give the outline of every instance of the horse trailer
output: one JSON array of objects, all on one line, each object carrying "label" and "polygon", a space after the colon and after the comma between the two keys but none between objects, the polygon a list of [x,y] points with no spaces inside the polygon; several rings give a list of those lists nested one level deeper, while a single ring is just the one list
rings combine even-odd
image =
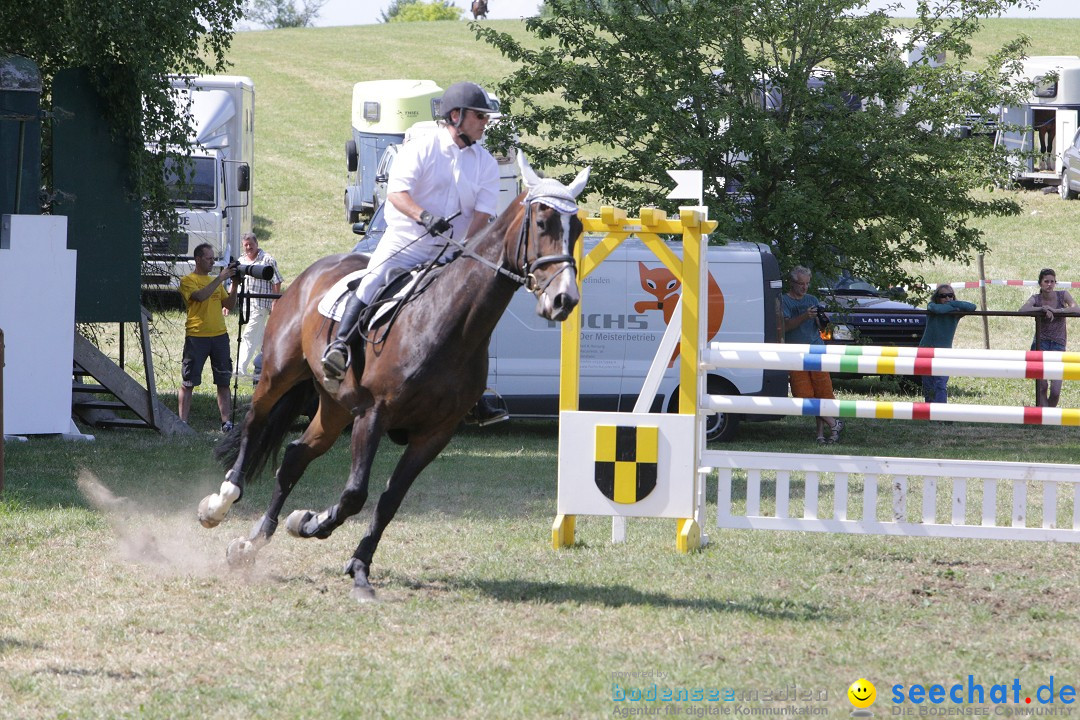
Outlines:
[{"label": "horse trailer", "polygon": [[1062,157],[1077,131],[1080,108],[1080,56],[1034,56],[1024,61],[1019,81],[1032,83],[1031,93],[1024,103],[999,109],[999,130],[996,141],[1013,153],[1015,168],[1013,178],[1023,182],[1054,185],[1061,182],[1063,172]]},{"label": "horse trailer", "polygon": [[344,199],[347,222],[356,223],[361,215],[370,215],[376,207],[376,176],[380,158],[389,145],[403,143],[407,130],[419,122],[436,120],[438,116],[438,102],[444,90],[432,80],[376,80],[356,83],[353,87],[351,125],[351,138],[346,142],[347,180]]}]

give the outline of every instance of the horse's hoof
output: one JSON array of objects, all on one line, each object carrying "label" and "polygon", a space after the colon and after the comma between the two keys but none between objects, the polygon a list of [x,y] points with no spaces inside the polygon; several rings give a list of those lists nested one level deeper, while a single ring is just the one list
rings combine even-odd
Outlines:
[{"label": "horse's hoof", "polygon": [[301,527],[314,515],[310,510],[294,510],[288,517],[285,524],[286,530],[288,534],[294,537],[300,538],[304,537],[301,533]]},{"label": "horse's hoof", "polygon": [[361,586],[357,585],[351,589],[350,596],[360,603],[369,603],[378,602],[374,589],[369,585],[365,585]]},{"label": "horse's hoof", "polygon": [[199,504],[197,514],[198,519],[201,525],[205,528],[213,528],[219,525],[223,517],[215,517],[210,508],[210,504],[215,495],[211,494],[203,498]]},{"label": "horse's hoof", "polygon": [[257,553],[257,548],[255,544],[244,538],[237,538],[229,543],[226,553],[226,559],[229,566],[233,568],[249,567],[255,564]]}]

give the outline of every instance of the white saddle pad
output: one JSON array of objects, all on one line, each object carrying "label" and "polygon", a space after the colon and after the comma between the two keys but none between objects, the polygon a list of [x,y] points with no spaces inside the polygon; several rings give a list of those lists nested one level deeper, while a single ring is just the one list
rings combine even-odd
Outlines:
[{"label": "white saddle pad", "polygon": [[[317,307],[320,314],[335,321],[341,321],[347,301],[347,294],[352,292],[348,287],[350,283],[364,276],[368,271],[364,269],[347,274],[337,281],[327,292],[320,301]],[[381,298],[378,309],[368,323],[369,326],[373,325],[382,317],[396,306],[398,302],[388,302],[386,298]],[[418,272],[412,271],[411,280],[400,288],[394,295],[394,301],[399,300],[407,294],[416,283],[419,277]]]},{"label": "white saddle pad", "polygon": [[348,288],[349,283],[364,276],[367,272],[366,268],[345,275],[331,287],[320,301],[318,305],[318,312],[322,315],[335,321],[341,321],[346,303],[346,293],[350,292]]}]

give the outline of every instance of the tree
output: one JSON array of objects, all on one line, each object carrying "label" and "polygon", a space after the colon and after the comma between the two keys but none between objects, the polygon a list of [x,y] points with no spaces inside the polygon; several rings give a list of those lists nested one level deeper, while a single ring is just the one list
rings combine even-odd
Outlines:
[{"label": "tree", "polygon": [[404,22],[450,20],[460,20],[462,9],[458,7],[450,0],[433,0],[426,2],[419,0],[393,0],[386,10],[380,13],[382,22]]},{"label": "tree", "polygon": [[[161,148],[183,146],[188,136],[187,119],[175,106],[167,73],[213,74],[224,70],[234,24],[239,20],[242,0],[105,0],[26,0],[0,5],[0,53],[20,55],[36,62],[43,76],[43,104],[48,107],[53,77],[62,68],[88,66],[95,86],[106,102],[106,114],[114,134],[132,148],[136,187],[132,191],[143,197],[148,221],[166,230],[177,228],[177,216],[170,203],[163,179],[166,154],[145,151],[145,141],[154,140]],[[43,142],[43,180],[49,187],[49,126],[46,118]]]},{"label": "tree", "polygon": [[294,0],[252,0],[245,11],[245,17],[261,24],[268,28],[297,28],[311,26],[328,0],[300,0],[299,8]]},{"label": "tree", "polygon": [[[1004,197],[971,192],[1008,181],[1005,153],[986,142],[957,140],[954,131],[968,113],[1004,105],[1019,91],[1005,82],[1025,44],[1021,39],[1007,44],[979,70],[965,69],[981,18],[1028,0],[943,0],[921,5],[906,42],[885,13],[856,14],[866,0],[547,0],[551,15],[528,19],[525,27],[544,42],[539,49],[485,26],[474,25],[474,32],[520,66],[496,88],[511,119],[491,131],[494,143],[518,132],[522,146],[541,167],[594,166],[589,190],[626,209],[667,204],[668,169],[703,169],[710,217],[720,222],[718,236],[771,244],[785,269],[801,263],[829,275],[843,267],[885,286],[919,287],[923,279],[906,275],[903,264],[926,258],[960,260],[985,247],[972,218],[1018,213],[1018,204]],[[925,42],[928,58],[946,52],[945,64],[905,63],[899,49]]]}]

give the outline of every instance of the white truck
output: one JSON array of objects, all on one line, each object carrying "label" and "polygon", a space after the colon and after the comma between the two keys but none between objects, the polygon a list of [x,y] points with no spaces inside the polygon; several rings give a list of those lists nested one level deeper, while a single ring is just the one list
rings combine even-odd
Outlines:
[{"label": "white truck", "polygon": [[[582,303],[580,408],[584,410],[632,410],[681,290],[681,284],[642,242],[630,236],[595,269],[583,282]],[[558,417],[561,325],[536,315],[536,299],[528,292],[517,292],[495,330],[489,348],[488,386],[502,396],[513,417]],[[779,342],[779,298],[782,290],[778,263],[767,247],[747,242],[710,247],[708,341]],[[706,382],[709,393],[783,397],[787,395],[787,372],[719,369],[710,371]],[[653,412],[677,410],[678,368],[670,363],[655,397],[649,401]],[[732,438],[742,417],[716,414],[708,420],[708,439],[725,440]],[[370,253],[376,246],[386,226],[379,207],[353,251]],[[601,240],[598,236],[584,237],[586,254]],[[766,421],[771,416],[757,415],[745,419]],[[681,243],[672,243],[672,250],[681,255]]]},{"label": "white truck", "polygon": [[[251,177],[254,155],[254,86],[250,78],[237,76],[173,76],[170,83],[177,91],[177,104],[191,113],[190,159],[184,163],[167,162],[167,179],[173,190],[172,198],[178,213],[179,233],[171,234],[148,229],[144,230],[144,254],[143,287],[152,290],[169,290],[178,288],[179,279],[194,269],[193,250],[203,242],[211,244],[219,258],[230,259],[240,255],[243,235],[252,229]],[[187,183],[178,183],[180,177],[186,178]]]},{"label": "white truck", "polygon": [[[996,141],[1014,153],[1014,179],[1037,184],[1056,185],[1062,180],[1062,155],[1071,143],[1078,128],[1078,114],[1080,110],[1080,56],[1033,56],[1025,60],[1018,80],[1032,83],[1032,92],[1023,104],[999,109],[999,124],[1004,128],[998,133]],[[1006,124],[1018,129],[1008,129]]]}]

